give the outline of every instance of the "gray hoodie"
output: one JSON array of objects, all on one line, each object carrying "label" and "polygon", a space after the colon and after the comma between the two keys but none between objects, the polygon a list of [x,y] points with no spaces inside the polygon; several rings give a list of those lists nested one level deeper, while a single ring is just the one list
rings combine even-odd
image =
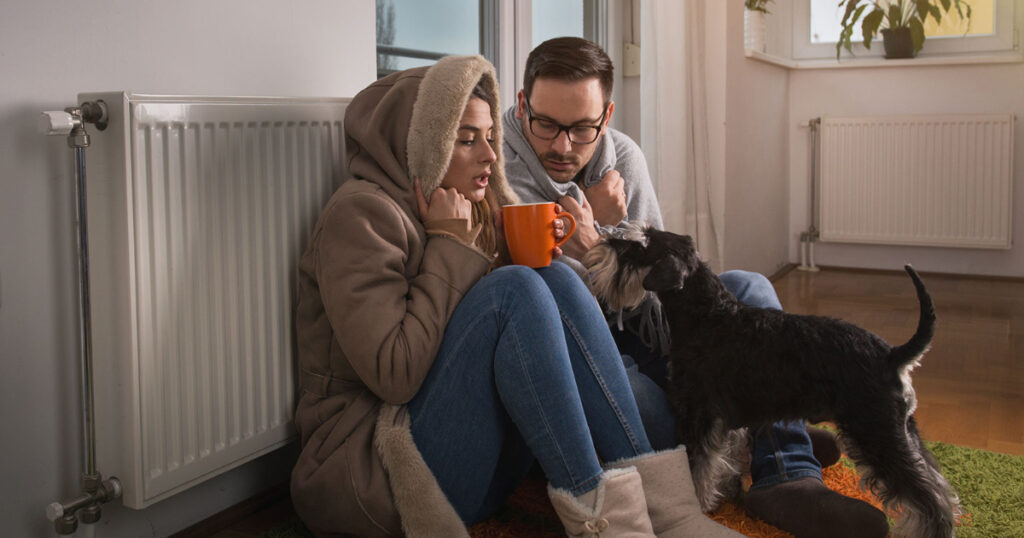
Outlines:
[{"label": "gray hoodie", "polygon": [[[581,171],[583,187],[589,187],[600,182],[607,173],[613,169],[618,171],[623,178],[627,200],[627,218],[623,223],[598,223],[603,233],[611,233],[616,226],[621,226],[627,221],[641,221],[662,230],[663,225],[659,207],[645,159],[639,147],[628,135],[608,127],[608,132],[595,143],[599,145],[590,161]],[[515,117],[516,106],[512,106],[503,113],[505,165],[507,181],[524,203],[554,201],[568,194],[582,204],[583,195],[582,190],[576,181],[560,183],[550,177],[523,133],[521,121]]]},{"label": "gray hoodie", "polygon": [[[582,187],[588,187],[600,182],[608,171],[617,170],[623,179],[627,202],[627,218],[620,223],[597,223],[600,233],[614,235],[629,222],[641,222],[663,230],[663,222],[645,158],[637,144],[628,135],[608,127],[608,132],[596,142],[599,146],[590,160],[580,173]],[[503,113],[505,172],[507,182],[524,203],[556,201],[567,194],[582,204],[583,193],[576,181],[560,183],[550,177],[523,133],[522,122],[515,116],[517,106],[513,105]],[[652,293],[645,302],[635,309],[625,312],[608,312],[609,323],[623,328],[624,324],[628,330],[637,333],[643,342],[662,353],[667,353],[669,344],[667,326],[661,310],[660,303]],[[558,260],[572,267],[585,279],[585,270],[578,260],[563,255]]]}]

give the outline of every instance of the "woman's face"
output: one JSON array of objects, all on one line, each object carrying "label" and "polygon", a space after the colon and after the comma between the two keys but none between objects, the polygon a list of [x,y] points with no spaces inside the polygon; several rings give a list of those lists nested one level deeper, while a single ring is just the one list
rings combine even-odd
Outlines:
[{"label": "woman's face", "polygon": [[492,147],[493,139],[493,124],[490,108],[487,102],[477,97],[471,97],[460,121],[456,139],[447,172],[440,185],[446,188],[454,188],[472,202],[480,202],[484,197],[491,173],[491,166],[496,160],[496,154]]}]

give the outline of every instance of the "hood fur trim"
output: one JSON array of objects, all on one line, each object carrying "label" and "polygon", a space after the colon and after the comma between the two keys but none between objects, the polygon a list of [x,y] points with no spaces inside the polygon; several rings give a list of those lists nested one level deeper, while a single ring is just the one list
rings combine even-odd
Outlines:
[{"label": "hood fur trim", "polygon": [[470,538],[463,522],[444,494],[416,446],[409,428],[409,416],[405,407],[388,404],[384,404],[379,413],[374,436],[374,442],[388,476],[395,505],[401,517],[403,532],[409,538],[423,537],[428,538],[443,536]]},{"label": "hood fur trim", "polygon": [[428,199],[441,182],[447,170],[457,135],[457,129],[474,87],[480,82],[488,96],[493,124],[494,150],[498,160],[493,164],[489,187],[499,204],[515,203],[518,199],[508,186],[504,174],[504,161],[502,155],[502,123],[497,80],[494,68],[482,55],[444,57],[428,69],[419,87],[413,109],[407,141],[407,158],[410,180],[417,177],[421,179],[424,192]]}]

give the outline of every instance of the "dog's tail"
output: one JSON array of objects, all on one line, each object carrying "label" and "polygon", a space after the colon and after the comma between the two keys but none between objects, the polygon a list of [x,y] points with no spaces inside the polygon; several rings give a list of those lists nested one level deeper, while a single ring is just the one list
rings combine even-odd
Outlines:
[{"label": "dog's tail", "polygon": [[927,350],[934,335],[936,318],[933,304],[931,298],[918,274],[910,265],[905,265],[905,269],[913,281],[920,304],[920,316],[917,330],[908,342],[893,349],[889,357],[890,364],[897,368],[919,357]]}]

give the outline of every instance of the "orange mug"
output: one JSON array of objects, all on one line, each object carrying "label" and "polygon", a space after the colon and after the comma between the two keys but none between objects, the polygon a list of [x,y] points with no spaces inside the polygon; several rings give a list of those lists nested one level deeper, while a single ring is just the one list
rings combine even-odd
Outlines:
[{"label": "orange mug", "polygon": [[[503,226],[507,245],[514,263],[536,268],[549,266],[552,260],[552,250],[569,239],[575,230],[576,223],[570,212],[555,212],[555,202],[540,203],[508,205],[502,207]],[[561,218],[568,219],[570,226],[568,232],[556,243],[554,235],[554,221]]]}]

